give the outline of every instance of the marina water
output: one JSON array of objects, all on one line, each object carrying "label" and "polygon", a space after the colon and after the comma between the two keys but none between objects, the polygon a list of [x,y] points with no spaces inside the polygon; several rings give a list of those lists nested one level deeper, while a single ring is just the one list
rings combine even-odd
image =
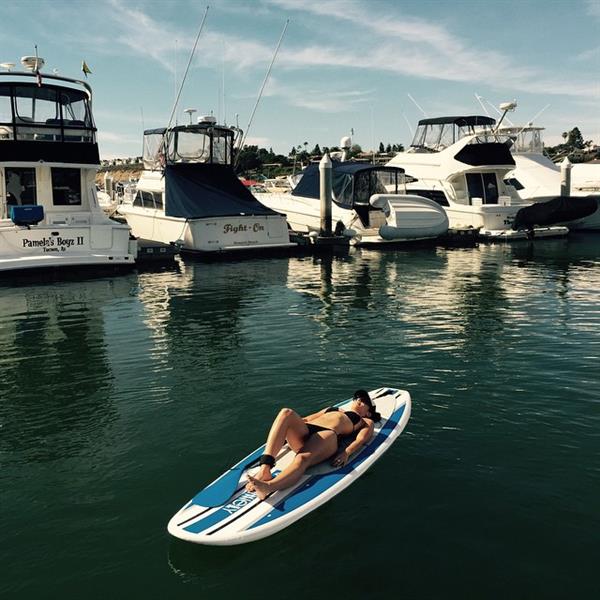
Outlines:
[{"label": "marina water", "polygon": [[[176,269],[73,281],[3,281],[0,287],[0,521],[2,530],[0,591],[5,598],[118,598],[260,597],[265,592],[287,597],[404,598],[579,598],[596,596],[600,480],[600,251],[597,237],[581,234],[566,239],[462,249],[356,250],[345,257],[264,259],[207,264],[185,260]],[[227,548],[201,547],[169,538],[165,523],[199,489],[264,441],[271,420],[283,405],[306,414],[350,396],[355,389],[386,385],[410,390],[414,411],[404,433],[381,461],[342,494],[281,533],[253,544]]]}]

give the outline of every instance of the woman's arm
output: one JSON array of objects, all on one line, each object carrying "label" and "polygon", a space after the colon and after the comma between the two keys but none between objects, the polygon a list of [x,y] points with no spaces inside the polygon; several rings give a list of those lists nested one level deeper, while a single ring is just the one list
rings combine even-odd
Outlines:
[{"label": "woman's arm", "polygon": [[364,424],[358,432],[355,439],[342,451],[337,454],[332,461],[332,465],[337,466],[344,466],[348,461],[352,453],[354,453],[370,440],[374,431],[374,422],[369,419],[363,419]]},{"label": "woman's arm", "polygon": [[314,413],[305,417],[303,417],[303,421],[308,422],[310,422],[316,418],[324,414],[328,410],[326,409],[322,409],[322,410],[316,413]]}]

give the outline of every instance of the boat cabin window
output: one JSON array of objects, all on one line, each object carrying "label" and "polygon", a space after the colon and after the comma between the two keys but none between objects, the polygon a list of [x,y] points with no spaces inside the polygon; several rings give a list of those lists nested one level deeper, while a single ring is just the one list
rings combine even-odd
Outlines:
[{"label": "boat cabin window", "polygon": [[65,168],[56,168],[52,167],[51,171],[53,198],[53,204],[56,206],[70,206],[82,204],[81,185],[81,174],[79,169]]},{"label": "boat cabin window", "polygon": [[483,204],[497,204],[499,194],[498,189],[498,185],[495,173],[467,173],[466,177],[470,203],[473,204],[473,198],[479,198]]},{"label": "boat cabin window", "polygon": [[398,193],[399,186],[404,185],[405,179],[404,173],[400,170],[392,169],[372,169],[351,173],[334,173],[334,180],[333,185],[336,203],[341,206],[352,207],[356,204],[363,205],[369,205],[370,197],[375,194]]},{"label": "boat cabin window", "polygon": [[376,171],[367,171],[358,173],[355,177],[354,188],[354,203],[359,204],[368,205],[370,199],[373,194],[384,194],[388,193],[380,172]]},{"label": "boat cabin window", "polygon": [[[211,127],[193,125],[177,127],[165,134],[165,129],[146,131],[144,135],[144,148],[143,152],[144,168],[152,170],[161,170],[167,163],[206,163],[232,165],[234,132],[227,128]],[[168,150],[165,155],[165,140],[168,136]]]},{"label": "boat cabin window", "polygon": [[56,120],[60,118],[56,90],[51,88],[39,88],[20,86],[15,87],[15,105],[16,113],[15,115],[17,123],[46,123],[47,119]]},{"label": "boat cabin window", "polygon": [[7,206],[22,205],[34,205],[37,203],[36,174],[34,168],[25,168],[7,167],[5,170],[6,192],[6,200]]},{"label": "boat cabin window", "polygon": [[161,192],[154,192],[144,191],[138,190],[135,198],[132,205],[151,209],[163,209],[163,201]]},{"label": "boat cabin window", "polygon": [[12,139],[12,112],[10,92],[8,88],[0,88],[0,140],[5,139]]},{"label": "boat cabin window", "polygon": [[493,141],[494,136],[491,125],[485,124],[480,125],[464,124],[460,125],[456,123],[451,122],[449,123],[429,123],[419,125],[412,141],[411,147],[421,151],[437,152],[443,150],[466,136],[472,135],[477,133],[481,142],[488,141]]},{"label": "boat cabin window", "polygon": [[524,188],[524,187],[519,180],[514,177],[510,177],[512,178],[508,178],[504,179],[505,184],[509,185],[516,189],[517,191],[525,189]]},{"label": "boat cabin window", "polygon": [[227,131],[220,131],[214,128],[200,130],[191,128],[187,130],[179,130],[177,133],[176,147],[174,156],[170,154],[169,159],[174,161],[193,162],[211,163],[216,164],[231,164],[232,152],[232,145],[233,137],[231,132]]},{"label": "boat cabin window", "polygon": [[209,162],[211,153],[211,143],[210,136],[203,132],[191,132],[180,131],[177,135],[177,140],[175,160],[192,160],[200,162]]},{"label": "boat cabin window", "polygon": [[94,127],[87,94],[79,90],[61,89],[51,86],[0,84],[0,139],[44,141],[94,142]]},{"label": "boat cabin window", "polygon": [[542,154],[544,149],[540,128],[533,130],[522,130],[516,137],[515,143],[512,149],[513,152],[518,153],[533,153]]}]

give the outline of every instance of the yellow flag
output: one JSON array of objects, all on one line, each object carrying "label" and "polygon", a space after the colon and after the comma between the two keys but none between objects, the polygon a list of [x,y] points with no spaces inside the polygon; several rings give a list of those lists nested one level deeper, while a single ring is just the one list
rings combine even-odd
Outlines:
[{"label": "yellow flag", "polygon": [[85,61],[82,61],[82,65],[81,69],[87,79],[87,75],[92,73],[92,72],[88,66]]}]

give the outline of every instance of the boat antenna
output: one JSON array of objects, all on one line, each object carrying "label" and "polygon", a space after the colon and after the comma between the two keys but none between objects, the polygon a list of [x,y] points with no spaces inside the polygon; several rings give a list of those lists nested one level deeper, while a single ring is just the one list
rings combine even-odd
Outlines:
[{"label": "boat antenna", "polygon": [[491,116],[489,112],[483,102],[483,98],[476,93],[474,93],[476,99],[477,99],[481,106],[484,111],[488,117],[492,117]]},{"label": "boat antenna", "polygon": [[[242,148],[249,131],[257,108],[261,98],[277,55],[284,36],[286,32],[290,20],[287,19],[278,42],[270,64],[261,87],[247,126],[244,134],[240,140],[238,147],[238,151]],[[239,151],[236,159],[236,165],[237,165],[239,154]]]},{"label": "boat antenna", "polygon": [[411,139],[414,139],[414,131],[409,120],[404,112],[401,113],[407,124],[409,130],[411,134]]},{"label": "boat antenna", "polygon": [[171,125],[181,94],[192,60],[194,56],[199,39],[204,26],[209,8],[209,6],[207,6],[193,47],[178,91],[173,107],[168,123],[165,133],[166,135]]},{"label": "boat antenna", "polygon": [[528,127],[528,126],[532,126],[534,121],[548,108],[552,105],[548,104],[545,106],[539,111],[534,116],[531,120],[527,121],[517,133],[516,135],[518,135],[524,131],[524,129]]},{"label": "boat antenna", "polygon": [[425,111],[423,109],[416,101],[411,95],[412,94],[408,93],[407,94],[410,99],[421,112],[422,112],[423,116],[427,117],[427,115]]}]

